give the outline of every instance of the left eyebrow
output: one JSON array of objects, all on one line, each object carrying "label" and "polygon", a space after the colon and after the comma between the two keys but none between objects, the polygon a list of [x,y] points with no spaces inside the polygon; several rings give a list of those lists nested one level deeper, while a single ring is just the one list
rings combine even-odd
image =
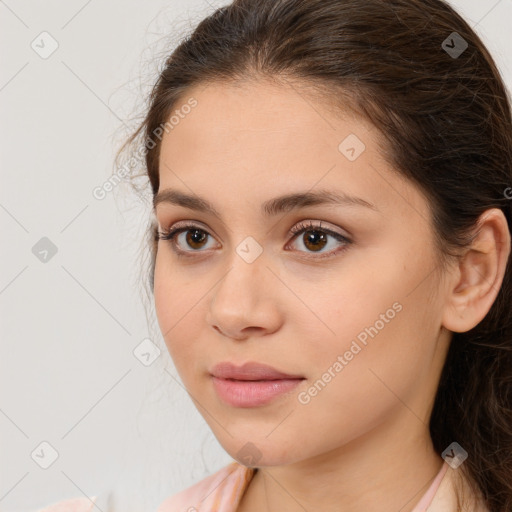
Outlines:
[{"label": "left eyebrow", "polygon": [[[309,206],[322,205],[349,206],[360,206],[379,212],[378,208],[373,204],[359,197],[347,195],[343,193],[338,193],[328,190],[319,190],[288,194],[274,198],[263,203],[261,209],[263,215],[268,217],[276,215]],[[205,199],[195,195],[191,195],[172,189],[166,189],[159,192],[154,196],[153,203],[154,208],[161,203],[169,203],[178,205],[189,209],[198,211],[209,214],[221,219],[220,213],[216,210],[214,206]]]}]

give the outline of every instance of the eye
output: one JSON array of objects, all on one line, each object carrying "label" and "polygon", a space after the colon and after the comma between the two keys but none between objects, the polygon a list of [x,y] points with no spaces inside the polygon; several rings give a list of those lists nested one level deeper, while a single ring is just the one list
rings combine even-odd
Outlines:
[{"label": "eye", "polygon": [[[333,256],[341,250],[345,249],[351,242],[347,237],[335,231],[322,227],[321,222],[317,225],[310,221],[306,223],[302,222],[291,229],[289,234],[293,236],[293,240],[299,240],[305,248],[310,254],[321,254],[317,258],[321,258]],[[213,237],[199,225],[190,224],[177,224],[172,229],[165,231],[158,231],[157,240],[164,240],[170,242],[173,250],[178,256],[190,256],[194,253],[203,252],[208,248],[208,239]],[[330,245],[334,247],[330,250],[324,251],[322,250]],[[329,244],[329,238],[335,239],[334,243]],[[187,246],[193,250],[183,249]],[[305,235],[299,238],[301,233]],[[336,250],[336,246],[342,246]]]},{"label": "eye", "polygon": [[[199,226],[192,224],[180,224],[170,230],[158,232],[157,239],[162,240],[170,241],[173,249],[178,255],[189,255],[186,253],[197,252],[204,252],[204,247],[208,248],[206,243],[211,235]],[[193,249],[192,251],[185,249],[181,249],[180,246],[185,247],[187,246]]]},{"label": "eye", "polygon": [[[352,241],[338,232],[322,227],[321,222],[317,225],[310,221],[306,223],[301,223],[295,226],[290,230],[290,234],[293,234],[295,239],[299,240],[308,253],[319,253],[321,258],[332,256],[340,251],[345,249]],[[327,246],[329,246],[329,238],[333,238],[337,241],[330,245],[335,247],[331,250],[321,251]],[[335,250],[336,245],[340,245],[341,242],[341,249]],[[303,236],[299,238],[299,237],[302,232]]]}]

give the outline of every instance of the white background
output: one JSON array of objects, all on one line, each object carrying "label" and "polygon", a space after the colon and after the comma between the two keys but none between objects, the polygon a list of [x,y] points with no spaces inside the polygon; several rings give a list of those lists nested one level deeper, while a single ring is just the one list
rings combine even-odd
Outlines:
[{"label": "white background", "polygon": [[[2,237],[0,263],[1,360],[0,377],[0,512],[27,512],[70,497],[99,496],[100,510],[129,512],[154,511],[164,498],[186,487],[230,462],[182,387],[166,351],[149,367],[134,356],[133,350],[147,337],[164,348],[150,310],[148,321],[142,299],[140,251],[146,227],[146,210],[122,184],[100,201],[91,192],[106,181],[114,170],[113,156],[123,135],[123,123],[137,114],[154,74],[164,38],[178,39],[223,2],[210,0],[144,0],[80,0],[33,2],[26,0],[0,0],[0,35],[3,52],[0,76],[1,161],[0,220]],[[494,57],[510,90],[512,83],[512,0],[459,0],[452,3],[478,31]],[[30,47],[45,30],[59,43],[56,51],[45,60]],[[43,264],[31,250],[42,237],[50,238],[58,252]],[[36,464],[51,452],[39,446],[45,440],[59,453],[56,461],[46,470]]]}]

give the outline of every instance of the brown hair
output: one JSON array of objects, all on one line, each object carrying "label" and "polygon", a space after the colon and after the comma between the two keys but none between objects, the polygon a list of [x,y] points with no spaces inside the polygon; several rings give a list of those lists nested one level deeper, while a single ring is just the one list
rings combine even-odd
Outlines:
[{"label": "brown hair", "polygon": [[[501,208],[512,232],[512,201],[506,192],[512,184],[512,126],[510,100],[493,59],[473,29],[443,0],[236,0],[205,18],[174,50],[167,59],[150,96],[147,115],[127,144],[145,144],[145,165],[153,195],[159,190],[159,153],[162,129],[173,109],[193,86],[263,77],[277,81],[292,79],[316,92],[317,99],[346,110],[348,97],[352,109],[372,122],[386,139],[388,159],[395,169],[418,186],[430,202],[434,232],[444,262],[471,241],[470,233],[480,215],[489,208]],[[512,272],[509,258],[501,289],[487,316],[469,332],[454,333],[440,381],[430,421],[430,432],[436,452],[440,454],[455,440],[470,453],[461,468],[469,482],[482,493],[490,512],[511,512],[512,504]],[[156,226],[150,228],[152,258],[151,287],[153,282]],[[463,40],[469,46],[458,56],[449,48],[464,49]]]}]

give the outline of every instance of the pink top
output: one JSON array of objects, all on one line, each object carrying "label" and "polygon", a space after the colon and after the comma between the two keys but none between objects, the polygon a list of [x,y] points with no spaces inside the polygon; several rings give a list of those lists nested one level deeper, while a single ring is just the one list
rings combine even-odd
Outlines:
[{"label": "pink top", "polygon": [[[155,512],[235,512],[247,487],[255,472],[255,468],[249,468],[236,462],[232,462],[215,473],[182,491],[164,500]],[[97,497],[89,498],[80,498],[62,501],[40,510],[36,512],[92,512]],[[448,468],[448,464],[445,462],[428,489],[414,508],[413,512],[425,512],[430,505],[436,492],[437,491]]]}]

